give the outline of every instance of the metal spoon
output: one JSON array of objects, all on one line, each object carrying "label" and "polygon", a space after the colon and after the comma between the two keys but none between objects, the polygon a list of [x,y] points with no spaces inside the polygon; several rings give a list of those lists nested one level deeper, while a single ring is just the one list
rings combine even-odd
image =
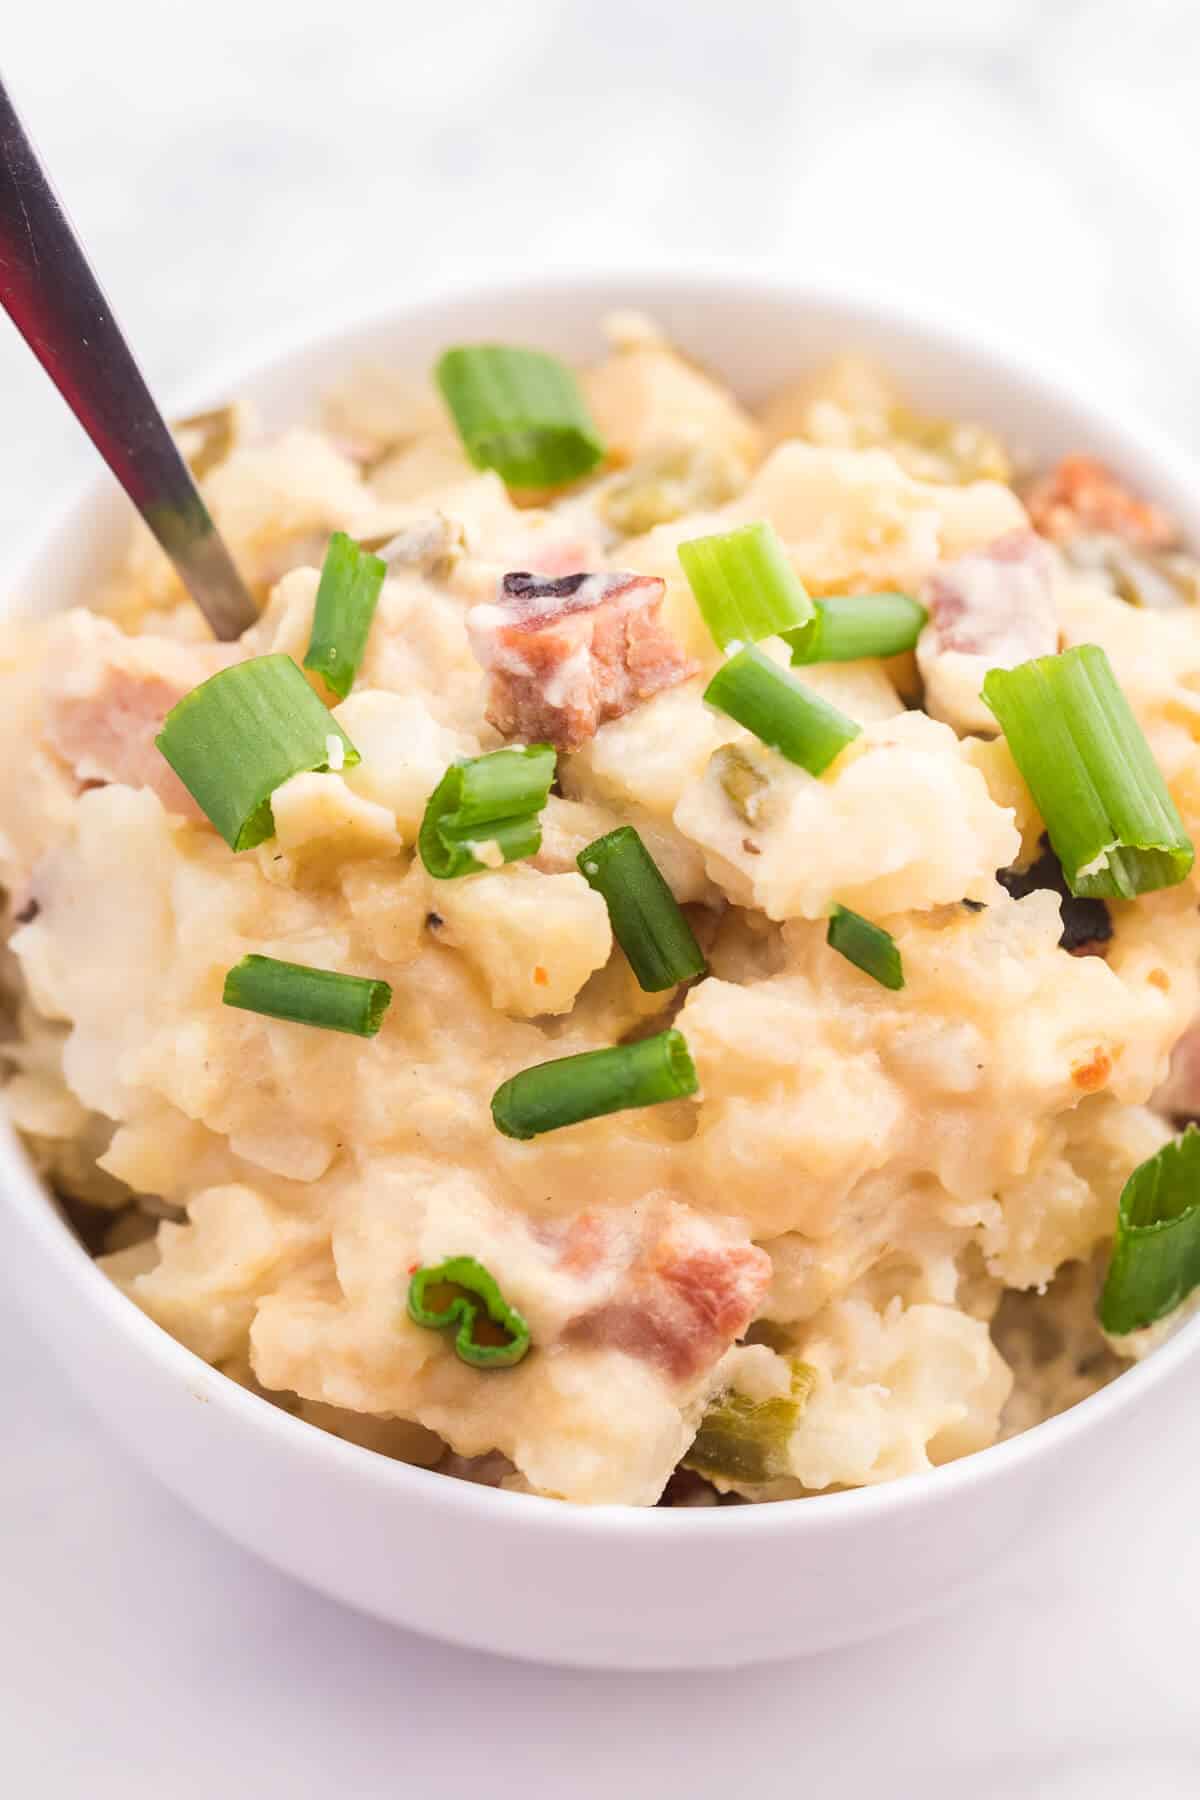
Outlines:
[{"label": "metal spoon", "polygon": [[0,80],[0,301],[150,528],[219,639],[235,640],[258,615],[168,428],[151,395],[4,86]]}]

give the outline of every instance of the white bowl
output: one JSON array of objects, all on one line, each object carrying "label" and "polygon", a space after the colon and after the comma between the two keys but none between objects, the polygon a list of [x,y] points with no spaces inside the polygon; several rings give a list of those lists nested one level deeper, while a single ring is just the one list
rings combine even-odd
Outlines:
[{"label": "white bowl", "polygon": [[[68,1232],[6,1125],[1,1129],[0,1168],[7,1218],[0,1269],[68,1376],[136,1456],[203,1516],[299,1579],[385,1619],[459,1643],[547,1662],[614,1668],[702,1667],[752,1662],[864,1639],[936,1608],[1008,1549],[1068,1518],[1173,1421],[1200,1341],[1200,1318],[1098,1395],[1021,1437],[925,1475],[880,1487],[772,1505],[701,1510],[586,1508],[484,1489],[390,1461],[324,1434],[257,1399],[184,1350],[114,1289]],[[1188,458],[1052,380],[962,333],[809,287],[735,276],[633,273],[491,285],[398,307],[381,319],[325,333],[209,382],[182,405],[214,404],[234,392],[251,396],[272,426],[309,415],[314,398],[348,364],[383,355],[423,369],[446,343],[485,336],[533,343],[580,358],[598,352],[600,317],[619,305],[646,308],[683,348],[725,374],[748,400],[848,346],[881,356],[927,408],[976,416],[1043,458],[1087,446],[1177,512],[1200,542],[1200,483]],[[96,481],[50,529],[7,590],[12,608],[46,610],[86,598],[95,569],[118,545],[128,512],[109,484]]]}]

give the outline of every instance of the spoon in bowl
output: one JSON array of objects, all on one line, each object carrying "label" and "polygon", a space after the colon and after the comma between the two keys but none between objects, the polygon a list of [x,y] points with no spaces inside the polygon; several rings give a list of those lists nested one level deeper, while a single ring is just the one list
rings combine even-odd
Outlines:
[{"label": "spoon in bowl", "polygon": [[6,310],[160,544],[218,639],[235,640],[258,614],[167,425],[153,399],[69,221],[43,169],[7,91],[0,80],[0,304]]}]

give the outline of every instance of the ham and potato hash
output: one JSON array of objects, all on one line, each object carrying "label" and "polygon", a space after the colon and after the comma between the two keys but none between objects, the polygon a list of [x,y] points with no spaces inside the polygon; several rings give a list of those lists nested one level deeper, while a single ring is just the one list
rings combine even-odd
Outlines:
[{"label": "ham and potato hash", "polygon": [[[1094,1313],[1125,1184],[1200,1104],[1198,901],[1185,847],[1200,830],[1200,578],[1169,517],[1085,452],[1046,470],[1020,468],[984,425],[924,418],[869,365],[849,357],[752,412],[632,315],[612,322],[612,353],[578,376],[595,466],[538,490],[509,488],[428,385],[365,369],[327,401],[322,427],[266,436],[235,410],[187,425],[181,437],[262,612],[244,640],[216,645],[148,536],[83,607],[4,628],[0,864],[11,925],[10,1112],[108,1275],[154,1320],[218,1369],[308,1421],[387,1455],[526,1493],[640,1505],[789,1497],[905,1476],[988,1445],[1101,1385],[1163,1327],[1103,1333]],[[1107,853],[1071,865],[1036,777],[982,693],[989,677],[1087,645],[1104,651],[1176,822],[1170,874],[1086,893]],[[300,680],[331,538],[377,575],[352,668],[309,659],[321,750],[272,788],[238,850],[173,750],[185,713],[255,661]],[[814,660],[778,634],[731,639],[684,575],[679,546],[764,525],[796,612],[845,630],[888,594],[916,621],[904,647]],[[288,987],[287,964],[352,977],[333,1002],[370,990],[370,1023],[332,1028]],[[757,722],[802,690],[818,751]],[[525,783],[532,765],[541,789],[488,814],[474,780]],[[667,933],[663,980],[643,974],[656,924]]]}]

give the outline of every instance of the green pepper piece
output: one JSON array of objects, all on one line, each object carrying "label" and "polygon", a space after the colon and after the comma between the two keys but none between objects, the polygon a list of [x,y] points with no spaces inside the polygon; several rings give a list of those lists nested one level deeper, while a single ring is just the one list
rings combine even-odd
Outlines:
[{"label": "green pepper piece", "polygon": [[511,1366],[521,1361],[531,1347],[530,1329],[522,1315],[506,1301],[495,1279],[485,1267],[471,1256],[460,1256],[414,1271],[408,1288],[407,1312],[416,1325],[435,1330],[456,1326],[453,1343],[458,1356],[471,1366],[484,1369]]},{"label": "green pepper piece", "polygon": [[683,1459],[683,1465],[708,1478],[756,1485],[791,1474],[786,1448],[801,1412],[816,1382],[816,1370],[801,1361],[792,1362],[792,1395],[756,1402],[734,1389],[727,1390],[709,1403],[694,1441]]},{"label": "green pepper piece", "polygon": [[719,748],[711,758],[711,764],[721,787],[734,810],[749,824],[758,823],[758,799],[769,786],[769,777],[752,758],[736,745]]}]

